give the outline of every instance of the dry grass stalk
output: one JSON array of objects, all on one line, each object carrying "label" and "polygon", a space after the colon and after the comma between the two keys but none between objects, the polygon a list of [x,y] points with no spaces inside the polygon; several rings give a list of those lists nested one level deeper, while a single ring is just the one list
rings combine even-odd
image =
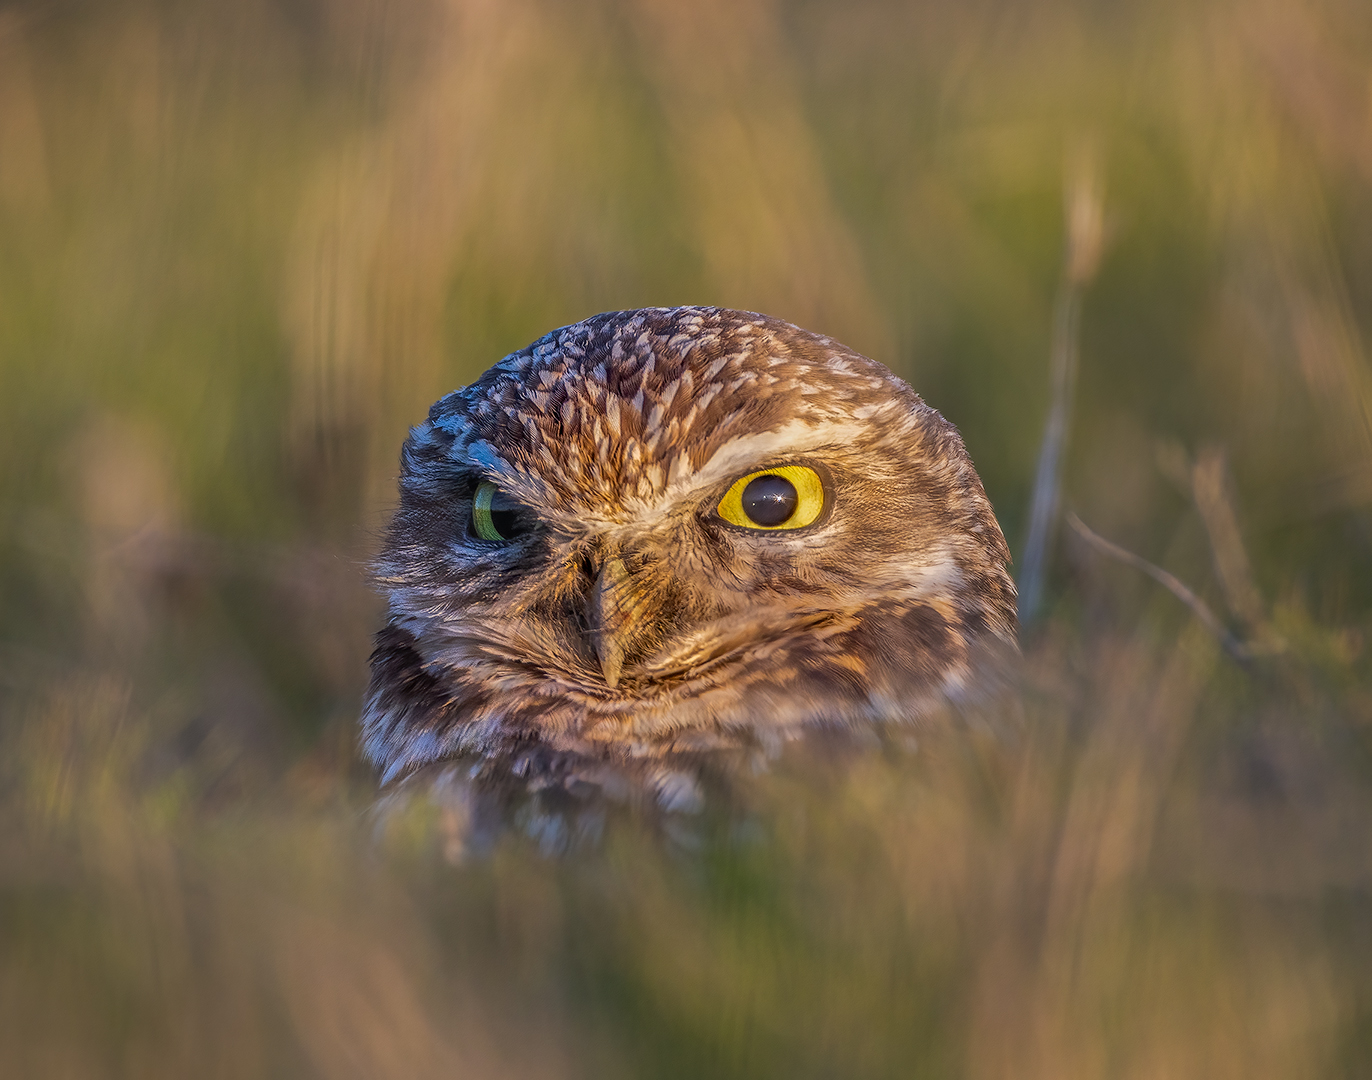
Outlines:
[{"label": "dry grass stalk", "polygon": [[1097,273],[1104,244],[1104,215],[1097,157],[1089,145],[1084,143],[1069,160],[1065,196],[1067,232],[1063,271],[1054,310],[1050,371],[1051,387],[1050,410],[1040,448],[1031,503],[1029,528],[1019,585],[1019,614],[1022,625],[1028,625],[1037,614],[1060,501],[1061,469],[1069,435],[1078,361],[1080,312],[1083,290]]}]

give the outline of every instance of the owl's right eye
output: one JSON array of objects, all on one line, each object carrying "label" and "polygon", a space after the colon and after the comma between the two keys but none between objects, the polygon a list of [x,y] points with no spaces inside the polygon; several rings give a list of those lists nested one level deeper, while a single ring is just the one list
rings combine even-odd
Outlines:
[{"label": "owl's right eye", "polygon": [[477,487],[473,496],[470,529],[473,536],[484,541],[499,543],[507,542],[515,538],[522,529],[518,503],[508,497],[495,484],[484,480]]}]

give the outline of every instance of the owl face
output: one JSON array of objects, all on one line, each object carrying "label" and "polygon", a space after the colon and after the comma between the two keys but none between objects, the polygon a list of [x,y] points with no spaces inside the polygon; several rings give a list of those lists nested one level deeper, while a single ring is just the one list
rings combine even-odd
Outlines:
[{"label": "owl face", "polygon": [[795,733],[809,725],[909,721],[978,691],[989,665],[1015,649],[1015,597],[1005,541],[956,430],[886,368],[826,338],[764,316],[709,307],[613,312],[555,331],[436,403],[402,449],[401,501],[375,569],[389,598],[390,620],[378,637],[364,722],[364,749],[389,778],[444,758],[467,757],[519,767],[534,750],[545,760],[651,760]]}]

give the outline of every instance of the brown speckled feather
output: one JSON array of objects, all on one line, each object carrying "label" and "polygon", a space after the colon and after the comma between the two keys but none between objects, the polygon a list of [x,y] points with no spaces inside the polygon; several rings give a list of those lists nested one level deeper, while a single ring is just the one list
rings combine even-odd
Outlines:
[{"label": "brown speckled feather", "polygon": [[[644,776],[669,774],[686,754],[785,738],[810,726],[914,722],[943,704],[976,696],[1015,647],[1015,589],[1005,567],[1010,556],[985,493],[955,429],[886,368],[829,339],[765,316],[712,308],[673,308],[607,313],[555,331],[436,403],[402,449],[401,501],[375,569],[390,602],[390,622],[378,637],[363,728],[365,750],[389,779],[445,759],[469,760],[484,772],[559,777],[596,773],[615,765]],[[805,528],[764,532],[728,524],[716,509],[734,480],[760,469],[806,465],[824,480],[825,510]],[[471,530],[474,491],[487,481],[519,507],[523,530],[508,544],[482,541]],[[605,652],[613,621],[613,660]]]}]

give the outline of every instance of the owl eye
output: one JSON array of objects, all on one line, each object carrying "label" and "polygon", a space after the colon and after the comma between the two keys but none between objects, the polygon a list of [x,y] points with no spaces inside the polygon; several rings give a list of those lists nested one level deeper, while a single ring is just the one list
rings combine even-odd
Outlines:
[{"label": "owl eye", "polygon": [[814,469],[798,465],[786,465],[750,473],[735,481],[719,504],[717,512],[726,522],[749,529],[788,530],[803,528],[818,519],[825,506],[824,484]]},{"label": "owl eye", "polygon": [[472,534],[481,540],[502,543],[514,539],[521,530],[519,505],[502,492],[496,485],[488,481],[483,481],[476,488],[473,497],[470,529]]}]

